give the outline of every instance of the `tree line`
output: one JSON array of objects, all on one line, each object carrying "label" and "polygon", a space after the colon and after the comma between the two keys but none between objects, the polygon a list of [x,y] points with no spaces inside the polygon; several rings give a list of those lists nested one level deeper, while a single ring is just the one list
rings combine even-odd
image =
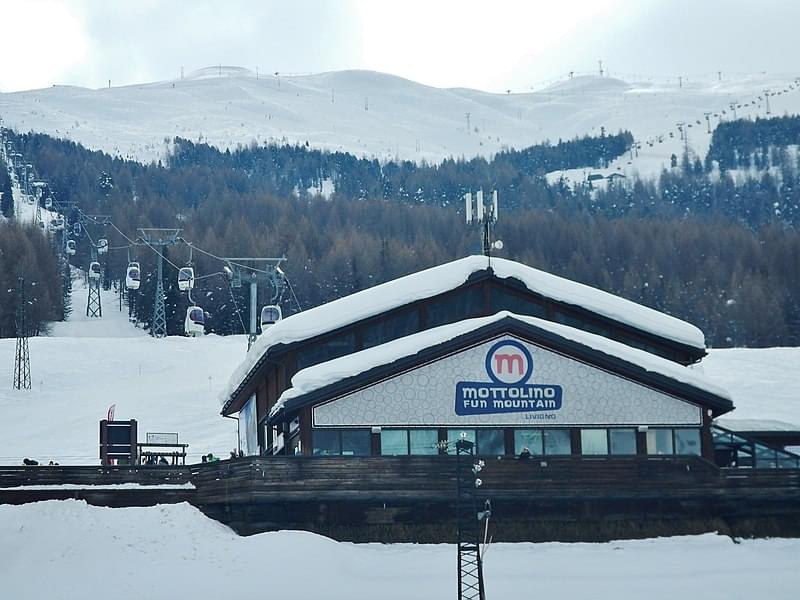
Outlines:
[{"label": "tree line", "polygon": [[[220,256],[288,256],[284,268],[298,298],[284,297],[284,312],[288,314],[420,269],[479,251],[478,231],[465,228],[460,193],[480,186],[500,188],[501,215],[496,234],[507,244],[502,256],[593,286],[688,320],[702,327],[712,345],[792,345],[800,343],[799,270],[800,238],[797,231],[796,164],[787,152],[785,170],[795,178],[719,178],[692,165],[666,171],[654,180],[637,179],[594,191],[585,185],[548,184],[538,167],[526,167],[520,155],[422,165],[400,162],[386,164],[294,146],[254,146],[227,151],[179,140],[165,164],[144,165],[88,150],[75,143],[39,134],[15,135],[15,142],[61,200],[75,200],[87,214],[109,214],[114,224],[132,239],[138,227],[180,227],[184,238]],[[225,334],[240,331],[248,309],[246,289],[229,287],[219,261],[195,251],[191,259],[199,275],[213,275],[198,282],[192,298],[208,312],[209,331]],[[122,280],[128,259],[142,262],[143,278],[135,313],[146,325],[152,317],[155,253],[140,245],[108,253],[106,268],[111,277]],[[176,268],[167,263],[165,273],[169,333],[180,333],[188,298],[176,290]],[[114,228],[89,224],[72,264],[87,268],[91,241],[105,236],[113,247],[129,244]],[[167,257],[177,268],[190,260],[187,245],[169,247]],[[328,200],[313,192],[322,179],[332,179],[337,190]],[[607,141],[583,140],[584,147],[609,148]],[[260,298],[268,298],[271,290],[261,281]],[[555,144],[556,154],[578,147]],[[547,145],[528,154],[548,153]]]}]

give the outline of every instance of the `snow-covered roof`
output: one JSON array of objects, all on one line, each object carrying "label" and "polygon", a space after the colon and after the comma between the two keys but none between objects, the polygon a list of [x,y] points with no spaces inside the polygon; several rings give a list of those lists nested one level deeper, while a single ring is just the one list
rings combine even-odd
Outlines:
[{"label": "snow-covered roof", "polygon": [[649,353],[607,338],[568,326],[534,317],[518,315],[505,310],[491,316],[469,319],[424,331],[391,341],[384,344],[311,366],[296,373],[291,380],[292,387],[284,391],[270,412],[270,417],[278,413],[290,399],[297,398],[348,378],[416,354],[425,349],[448,341],[462,335],[506,318],[512,318],[522,323],[531,325],[640,367],[646,370],[669,378],[727,400],[731,400],[730,394],[697,371]]},{"label": "snow-covered roof", "polygon": [[220,399],[223,405],[231,398],[262,357],[272,346],[305,340],[416,301],[449,291],[465,283],[473,273],[486,270],[490,265],[496,277],[503,279],[513,278],[519,281],[531,291],[551,299],[574,305],[656,336],[705,351],[705,340],[702,331],[689,323],[601,290],[548,273],[511,260],[481,256],[470,256],[405,276],[355,293],[284,319],[272,326],[256,340],[241,364],[232,375]]},{"label": "snow-covered roof", "polygon": [[715,419],[714,422],[720,426],[735,432],[772,431],[770,432],[784,431],[789,432],[800,431],[800,425],[777,420],[765,419],[739,419],[732,416]]}]

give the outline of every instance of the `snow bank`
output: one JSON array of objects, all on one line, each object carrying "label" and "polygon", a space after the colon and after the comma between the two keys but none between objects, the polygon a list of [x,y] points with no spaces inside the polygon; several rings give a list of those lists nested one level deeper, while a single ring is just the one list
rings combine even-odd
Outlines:
[{"label": "snow bank", "polygon": [[[287,318],[273,326],[254,343],[242,364],[236,369],[220,398],[222,405],[227,401],[269,348],[277,344],[286,344],[310,338],[417,300],[443,293],[464,284],[472,274],[488,267],[488,259],[483,256],[470,256],[396,279],[350,295]],[[575,305],[658,336],[700,349],[705,349],[704,335],[697,327],[673,317],[592,287],[565,279],[507,259],[491,258],[491,267],[499,278],[516,278],[530,290],[552,299]]]},{"label": "snow bank", "polygon": [[442,343],[505,318],[510,318],[535,326],[609,355],[641,367],[648,371],[657,373],[726,399],[731,399],[728,392],[697,371],[643,351],[597,335],[542,319],[502,311],[492,316],[470,319],[428,330],[304,369],[295,374],[291,381],[292,387],[283,392],[270,412],[270,416],[278,413],[288,400],[311,392],[346,378],[418,353],[426,348]]},{"label": "snow bank", "polygon": [[[356,600],[424,598],[449,598],[455,596],[456,552],[454,545],[364,544],[339,543],[310,533],[286,531],[240,537],[187,504],[112,509],[89,506],[80,501],[68,500],[0,507],[0,572],[4,597],[15,600],[89,600],[112,597],[116,600],[174,600],[259,599],[269,596],[284,596],[302,600],[337,598]],[[663,600],[701,596],[706,600],[741,598],[794,599],[800,579],[800,540],[744,540],[736,544],[724,536],[708,535],[614,542],[602,544],[493,544],[485,556],[486,595],[491,598],[547,597],[562,598],[643,598]]]}]

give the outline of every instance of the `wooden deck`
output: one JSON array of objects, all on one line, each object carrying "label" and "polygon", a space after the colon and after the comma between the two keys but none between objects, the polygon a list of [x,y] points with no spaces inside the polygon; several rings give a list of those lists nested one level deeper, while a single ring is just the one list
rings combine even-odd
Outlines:
[{"label": "wooden deck", "polygon": [[[175,467],[0,467],[0,503],[17,503],[56,498],[81,498],[92,504],[108,506],[140,506],[187,501],[244,535],[276,529],[304,529],[352,541],[448,541],[454,538],[455,457],[263,457]],[[491,530],[497,540],[594,540],[694,533],[717,530],[734,535],[800,536],[800,470],[722,470],[698,457],[564,457],[541,460],[489,459],[479,477],[484,481],[478,496],[492,499],[493,518]],[[34,486],[74,484],[81,489],[30,489]],[[142,489],[113,489],[120,482],[145,485]],[[193,484],[195,489],[164,487],[164,484]]]}]

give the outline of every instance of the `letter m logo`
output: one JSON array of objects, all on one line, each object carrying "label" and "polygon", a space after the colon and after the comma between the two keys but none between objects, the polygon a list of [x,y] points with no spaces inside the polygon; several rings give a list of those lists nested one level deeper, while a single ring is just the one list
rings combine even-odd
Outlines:
[{"label": "letter m logo", "polygon": [[502,375],[503,373],[514,374],[514,366],[516,366],[516,374],[520,375],[524,375],[525,371],[525,367],[523,357],[518,354],[500,354],[498,353],[494,355],[495,363],[494,370],[497,375]]}]

